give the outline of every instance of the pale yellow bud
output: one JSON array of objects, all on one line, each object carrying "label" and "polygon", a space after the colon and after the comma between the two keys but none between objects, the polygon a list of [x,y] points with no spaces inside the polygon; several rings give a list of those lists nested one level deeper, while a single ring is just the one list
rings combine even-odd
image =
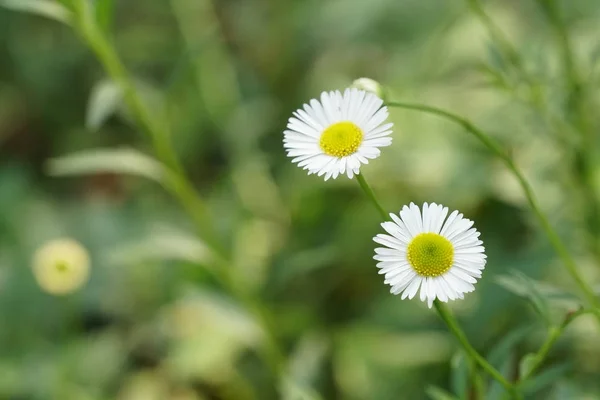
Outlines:
[{"label": "pale yellow bud", "polygon": [[87,251],[80,243],[74,240],[66,238],[52,240],[37,250],[34,256],[32,268],[36,281],[43,290],[54,295],[65,295],[74,292],[83,286],[89,278],[90,268],[90,259]]}]

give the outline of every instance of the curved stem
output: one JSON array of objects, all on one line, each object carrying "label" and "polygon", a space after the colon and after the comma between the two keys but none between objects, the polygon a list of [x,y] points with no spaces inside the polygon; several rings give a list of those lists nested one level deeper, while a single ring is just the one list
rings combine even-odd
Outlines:
[{"label": "curved stem", "polygon": [[593,102],[593,97],[587,95],[585,80],[582,76],[580,69],[577,65],[574,51],[569,36],[568,27],[560,13],[559,4],[554,0],[537,0],[545,14],[549,23],[554,32],[558,46],[560,50],[566,84],[568,89],[567,98],[567,111],[572,123],[580,132],[582,140],[576,151],[574,171],[577,176],[576,182],[579,186],[585,202],[585,209],[590,250],[596,258],[597,262],[600,262],[600,243],[598,239],[600,235],[600,211],[598,187],[596,180],[596,170],[597,158],[595,142],[596,141],[593,117],[590,113],[595,104],[586,104],[586,101]]},{"label": "curved stem", "polygon": [[580,273],[574,260],[559,236],[550,223],[546,216],[541,210],[531,187],[520,170],[509,155],[489,136],[466,119],[441,109],[425,105],[409,103],[395,102],[385,103],[390,107],[395,107],[416,110],[439,116],[447,119],[460,125],[487,147],[491,151],[500,158],[515,177],[520,185],[531,208],[548,238],[555,251],[562,261],[566,269],[578,286],[587,302],[594,308],[594,313],[600,321],[600,303],[592,287],[588,284]]},{"label": "curved stem", "polygon": [[373,191],[361,173],[356,175],[356,177],[358,182],[361,188],[374,205],[384,220],[387,220],[389,217],[388,213],[385,210],[381,205],[375,195]]},{"label": "curved stem", "polygon": [[[482,367],[491,376],[505,387],[510,394],[516,399],[520,399],[519,395],[513,385],[509,382],[472,347],[467,338],[450,312],[443,303],[436,299],[434,303],[437,311],[450,330],[459,341],[472,361]],[[362,175],[358,173],[357,179],[362,189],[378,211],[384,220],[388,218],[388,215],[379,202],[376,196]]]},{"label": "curved stem", "polygon": [[464,333],[459,326],[458,323],[446,305],[440,301],[436,299],[434,305],[441,318],[446,324],[452,333],[457,339],[471,359],[475,361],[478,365],[497,381],[515,398],[520,398],[520,396],[513,385],[498,371],[481,356],[473,347]]},{"label": "curved stem", "polygon": [[493,42],[495,42],[498,46],[503,55],[509,63],[513,64],[519,72],[523,73],[526,80],[530,81],[531,77],[525,72],[524,63],[521,57],[499,27],[494,22],[484,10],[479,0],[467,0],[470,10],[476,15],[487,30]]},{"label": "curved stem", "polygon": [[75,28],[98,58],[108,74],[117,84],[123,93],[125,101],[136,121],[148,134],[158,158],[164,164],[167,171],[163,185],[182,205],[185,210],[192,218],[203,240],[216,254],[215,262],[219,268],[209,271],[231,295],[251,312],[265,333],[266,344],[263,355],[266,363],[276,377],[281,376],[284,359],[283,353],[278,345],[275,334],[275,325],[268,310],[242,286],[237,284],[231,273],[230,264],[230,254],[219,238],[210,220],[208,211],[200,196],[185,174],[172,145],[167,121],[163,121],[149,111],[137,92],[131,78],[115,50],[95,21],[91,7],[87,0],[77,0],[75,4]]},{"label": "curved stem", "polygon": [[580,316],[588,313],[592,313],[592,311],[587,309],[581,309],[572,313],[568,314],[561,324],[559,326],[555,326],[550,329],[546,339],[536,354],[534,363],[527,372],[520,380],[519,385],[523,385],[527,379],[531,377],[543,363],[549,352],[559,338],[570,323],[575,319]]},{"label": "curved stem", "polygon": [[478,367],[477,363],[475,361],[471,361],[470,369],[470,373],[473,384],[473,394],[474,400],[485,400],[485,384],[481,372]]}]

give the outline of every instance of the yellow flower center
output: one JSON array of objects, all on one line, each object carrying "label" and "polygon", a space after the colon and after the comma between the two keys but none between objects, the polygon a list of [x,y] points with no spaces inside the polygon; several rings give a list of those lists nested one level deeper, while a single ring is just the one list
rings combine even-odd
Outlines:
[{"label": "yellow flower center", "polygon": [[441,235],[434,233],[421,233],[413,238],[409,244],[407,250],[407,257],[415,272],[420,275],[426,277],[434,277],[442,275],[449,270],[453,263],[454,257],[454,248],[450,241]]},{"label": "yellow flower center", "polygon": [[55,268],[60,272],[65,272],[67,271],[69,267],[67,262],[63,261],[58,261],[57,263],[56,261]]},{"label": "yellow flower center", "polygon": [[346,121],[336,123],[330,126],[322,133],[319,144],[322,150],[327,154],[332,156],[341,158],[355,153],[358,149],[363,139],[363,132],[357,125],[351,122]]}]

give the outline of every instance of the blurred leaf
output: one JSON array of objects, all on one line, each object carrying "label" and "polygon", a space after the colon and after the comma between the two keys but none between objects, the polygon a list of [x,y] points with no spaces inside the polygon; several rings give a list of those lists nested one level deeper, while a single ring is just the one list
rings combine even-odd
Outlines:
[{"label": "blurred leaf", "polygon": [[101,149],[87,150],[56,158],[49,160],[47,164],[47,169],[49,174],[55,176],[64,176],[106,173],[127,174],[145,177],[156,181],[162,184],[166,171],[160,162],[136,150],[123,148],[121,149]]},{"label": "blurred leaf", "polygon": [[569,381],[563,380],[558,382],[557,382],[556,386],[552,392],[552,396],[550,398],[553,400],[580,399],[584,399],[584,389],[580,387],[577,381]]},{"label": "blurred leaf", "polygon": [[285,232],[276,224],[256,218],[252,218],[242,222],[238,227],[233,235],[232,260],[236,278],[247,287],[250,292],[255,291],[262,287],[269,275],[271,263],[271,258],[280,241],[285,236]]},{"label": "blurred leaf", "polygon": [[122,92],[118,85],[111,80],[102,80],[93,87],[88,103],[86,115],[86,127],[93,131],[97,131],[110,116],[117,112],[122,105]]},{"label": "blurred leaf", "polygon": [[508,290],[516,294],[529,300],[538,314],[541,316],[548,325],[553,324],[547,299],[542,293],[542,289],[540,289],[538,283],[528,277],[519,271],[512,271],[512,276],[507,275],[503,275],[496,278],[496,282]]},{"label": "blurred leaf", "polygon": [[[527,326],[519,327],[510,332],[489,351],[487,360],[495,367],[506,377],[510,375],[514,354],[515,354],[514,347],[528,335],[534,328],[529,325]],[[505,398],[505,389],[497,381],[492,381],[486,395],[486,400],[500,400]]]},{"label": "blurred leaf", "polygon": [[497,46],[494,42],[488,42],[486,48],[487,58],[490,64],[491,69],[499,70],[501,71],[506,70],[507,65],[505,61],[503,56]]},{"label": "blurred leaf", "polygon": [[[552,367],[545,370],[541,373],[531,378],[525,382],[522,389],[526,395],[530,395],[546,388],[551,385],[556,384],[558,380],[570,371],[571,371],[572,367],[571,363],[567,362]],[[576,398],[574,397],[563,397],[566,398]]]},{"label": "blurred leaf", "polygon": [[[528,282],[536,287],[536,291],[540,293],[545,299],[554,305],[567,309],[576,309],[581,306],[581,302],[577,296],[560,288],[547,283],[538,281],[527,277]],[[507,275],[501,275],[496,277],[496,283],[516,295],[523,298],[528,298],[529,292],[529,285],[520,279]],[[600,295],[600,287],[598,292]]]},{"label": "blurred leaf", "polygon": [[106,32],[108,32],[112,23],[114,6],[114,0],[95,0],[95,6],[96,20],[99,26]]},{"label": "blurred leaf", "polygon": [[[485,396],[485,400],[501,400],[505,399],[507,394],[506,390],[500,383],[495,380],[491,380],[488,390]],[[497,368],[500,373],[505,377],[510,378],[513,366],[513,352],[509,352],[506,357],[503,361]]]},{"label": "blurred leaf", "polygon": [[461,399],[465,399],[468,395],[469,385],[469,368],[467,360],[463,352],[459,351],[452,357],[451,362],[451,386],[453,393]]},{"label": "blurred leaf", "polygon": [[190,285],[180,299],[166,310],[162,324],[166,333],[172,339],[172,347],[165,363],[167,370],[175,376],[192,379],[202,378],[210,382],[221,382],[233,373],[236,360],[242,355],[245,349],[260,346],[264,338],[262,329],[240,304],[235,303],[224,296],[213,291],[200,289]]},{"label": "blurred leaf", "polygon": [[435,386],[429,386],[426,390],[426,394],[433,400],[458,400],[458,398],[447,392],[446,391]]},{"label": "blurred leaf", "polygon": [[18,386],[19,380],[19,372],[16,366],[9,362],[2,361],[0,364],[0,395],[3,398],[11,398],[11,393],[15,393]]},{"label": "blurred leaf", "polygon": [[0,0],[0,6],[2,6],[13,10],[35,14],[59,21],[63,23],[70,24],[72,17],[72,13],[64,6],[52,0]]},{"label": "blurred leaf", "polygon": [[311,389],[298,384],[292,380],[286,380],[283,382],[283,386],[281,390],[283,400],[322,400],[322,397],[318,393]]},{"label": "blurred leaf", "polygon": [[529,353],[524,356],[521,360],[519,364],[519,378],[521,379],[527,375],[528,375],[532,368],[535,364],[536,363],[537,357],[535,353]]},{"label": "blurred leaf", "polygon": [[488,361],[494,366],[498,368],[510,355],[512,349],[530,333],[534,328],[530,325],[519,327],[505,335],[503,339],[498,342],[488,353]]},{"label": "blurred leaf", "polygon": [[286,206],[282,201],[279,187],[276,185],[270,172],[268,163],[264,160],[258,157],[254,157],[245,161],[234,169],[232,174],[232,178],[240,198],[244,206],[248,208],[253,214],[267,217],[282,221],[286,221],[290,218],[287,214]]},{"label": "blurred leaf", "polygon": [[210,263],[211,259],[211,252],[209,248],[195,236],[177,230],[171,227],[162,227],[151,230],[149,236],[139,241],[122,245],[117,247],[109,253],[109,262],[117,264],[135,264],[158,260],[173,260],[204,264]]},{"label": "blurred leaf", "polygon": [[329,349],[329,344],[324,336],[316,333],[311,333],[306,335],[302,338],[288,361],[289,376],[284,383],[283,398],[287,400],[304,399],[312,399],[316,400],[321,398],[312,388],[319,377],[326,356]]}]

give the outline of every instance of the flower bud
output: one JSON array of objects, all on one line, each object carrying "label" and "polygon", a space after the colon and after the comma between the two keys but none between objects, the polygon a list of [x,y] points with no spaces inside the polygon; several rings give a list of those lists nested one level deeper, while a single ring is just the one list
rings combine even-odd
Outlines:
[{"label": "flower bud", "polygon": [[381,83],[369,78],[363,77],[355,80],[354,81],[351,86],[352,87],[372,93],[385,100],[385,93],[384,88],[379,84]]}]

